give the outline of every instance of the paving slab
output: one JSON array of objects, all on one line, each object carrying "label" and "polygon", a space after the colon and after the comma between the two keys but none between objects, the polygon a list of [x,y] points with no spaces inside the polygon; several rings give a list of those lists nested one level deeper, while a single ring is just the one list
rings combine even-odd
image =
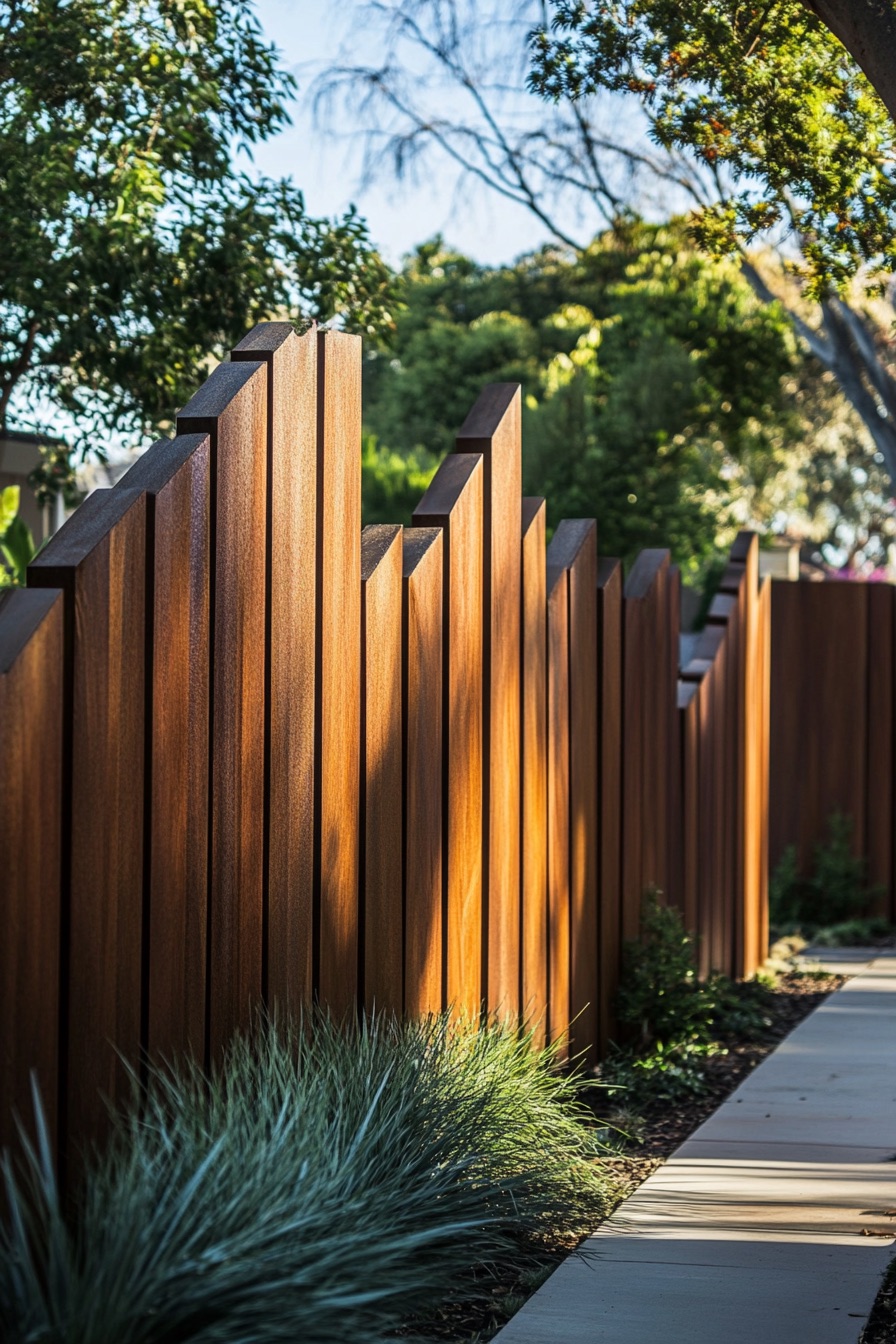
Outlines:
[{"label": "paving slab", "polygon": [[896,953],[839,959],[855,977],[804,1021],[580,1249],[565,1262],[495,1338],[502,1344],[738,1344],[855,1344],[892,1254],[896,1226]]}]

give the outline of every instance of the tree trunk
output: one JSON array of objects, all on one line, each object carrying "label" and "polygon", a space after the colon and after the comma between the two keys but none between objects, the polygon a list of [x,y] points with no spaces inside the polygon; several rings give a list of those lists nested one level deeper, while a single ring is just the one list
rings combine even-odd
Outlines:
[{"label": "tree trunk", "polygon": [[836,36],[860,67],[883,101],[892,119],[896,122],[896,9],[891,0],[802,0],[803,4]]}]

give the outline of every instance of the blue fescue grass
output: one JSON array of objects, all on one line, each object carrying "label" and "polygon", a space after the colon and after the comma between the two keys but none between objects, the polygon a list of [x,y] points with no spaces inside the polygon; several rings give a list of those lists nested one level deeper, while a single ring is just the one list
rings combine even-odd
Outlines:
[{"label": "blue fescue grass", "polygon": [[423,1319],[447,1297],[462,1294],[476,1265],[519,1266],[535,1256],[542,1237],[586,1231],[603,1214],[607,1202],[593,1134],[576,1099],[576,1082],[558,1073],[554,1052],[534,1050],[531,1038],[494,1022],[483,1027],[452,1025],[445,1016],[403,1025],[383,1014],[343,1027],[318,1013],[302,1027],[262,1023],[250,1036],[238,1036],[210,1080],[193,1064],[153,1072],[148,1088],[117,1121],[111,1142],[88,1162],[82,1195],[73,1219],[63,1217],[45,1134],[20,1162],[3,1161],[8,1213],[0,1231],[0,1313],[8,1341],[120,1344],[289,1341],[294,1344],[374,1344],[385,1339],[411,1314]]}]

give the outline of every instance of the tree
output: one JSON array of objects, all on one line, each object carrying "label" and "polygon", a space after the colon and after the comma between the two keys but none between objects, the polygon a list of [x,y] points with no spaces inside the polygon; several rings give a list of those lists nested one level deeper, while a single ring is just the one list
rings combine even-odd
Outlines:
[{"label": "tree", "polygon": [[[190,394],[205,362],[237,340],[253,322],[276,311],[296,319],[343,315],[361,330],[376,331],[389,321],[391,274],[370,246],[365,226],[353,209],[334,224],[307,216],[302,195],[290,180],[254,178],[236,166],[236,157],[284,126],[294,85],[263,37],[249,0],[0,0],[0,214],[4,239],[0,254],[0,432],[10,416],[46,415],[47,405],[71,418],[79,449],[102,453],[115,433],[139,435],[163,429]],[[45,489],[65,478],[65,464],[47,463]]]},{"label": "tree", "polygon": [[[777,235],[784,248],[759,260],[729,226],[739,198],[731,161],[709,153],[694,154],[685,138],[674,140],[660,125],[663,108],[633,74],[617,75],[609,57],[603,79],[577,77],[574,56],[570,78],[555,73],[549,101],[525,97],[526,73],[534,45],[536,68],[545,44],[556,54],[559,43],[576,41],[571,31],[552,39],[540,0],[490,6],[482,0],[377,0],[362,5],[365,32],[375,31],[375,63],[344,60],[325,72],[316,89],[322,109],[341,98],[364,127],[367,172],[374,174],[389,165],[398,175],[456,170],[459,199],[471,178],[533,213],[555,238],[582,252],[596,232],[636,214],[695,208],[713,245],[738,242],[742,268],[760,300],[784,305],[799,339],[835,378],[866,428],[866,471],[876,478],[882,465],[896,483],[896,387],[891,312],[873,313],[861,292],[826,290],[809,303],[795,270],[803,245],[819,291],[821,251],[813,249],[812,236],[794,231],[792,192],[764,207],[751,182],[741,185],[743,221],[770,224],[775,209],[786,211]],[[891,126],[842,49],[815,24],[825,79],[809,100],[784,55],[773,58],[774,76],[790,76],[784,110],[816,156],[813,174],[825,178],[822,150],[831,149],[833,182],[866,170],[883,190],[864,222],[859,197],[853,201],[859,229],[856,238],[832,220],[831,246],[840,258],[841,281],[861,263],[860,241],[870,254],[880,225],[881,259],[892,250],[891,220],[880,203],[891,196]],[[728,96],[734,100],[745,49],[753,65],[767,57],[736,45],[730,31],[730,11],[759,17],[758,7],[725,3],[665,7],[728,32]],[[798,34],[808,18],[796,0],[763,9],[793,57],[795,36],[779,18],[799,16]],[[660,5],[588,6],[587,14],[624,16]],[[836,108],[821,96],[836,85],[848,110],[843,141]],[[891,5],[827,6],[844,11],[890,11]],[[798,70],[816,79],[811,44]],[[818,103],[824,116],[816,128],[808,114]],[[855,145],[872,155],[849,163]],[[707,42],[700,59],[710,66],[714,53]],[[770,118],[772,132],[781,140],[781,128]],[[701,89],[687,86],[695,100]]]},{"label": "tree", "polygon": [[878,468],[869,470],[862,432],[829,375],[799,350],[785,312],[776,304],[759,302],[734,262],[709,260],[689,243],[684,227],[631,224],[607,231],[583,252],[552,246],[500,268],[481,267],[435,240],[419,247],[403,268],[403,302],[388,349],[369,349],[364,367],[365,428],[378,440],[377,471],[396,455],[413,463],[422,451],[448,452],[458,425],[484,381],[513,379],[524,382],[524,489],[548,497],[550,526],[569,515],[597,516],[601,551],[630,559],[642,546],[670,544],[688,579],[698,582],[741,525],[788,525],[822,547],[854,550],[858,562],[879,562],[896,528]]},{"label": "tree", "polygon": [[[622,3],[585,4],[580,0],[551,0],[553,36],[545,25],[532,32],[533,88],[550,98],[590,94],[599,89],[638,95],[648,112],[652,136],[661,147],[690,150],[716,177],[724,169],[731,189],[720,182],[722,200],[703,209],[699,229],[710,246],[730,250],[785,221],[799,235],[807,279],[815,296],[841,286],[863,266],[890,271],[896,259],[894,149],[894,124],[877,94],[818,13],[825,11],[833,21],[851,9],[864,14],[869,32],[873,10],[879,13],[880,36],[893,40],[896,24],[892,3],[804,5],[798,0],[745,4],[737,0],[626,0]],[[858,34],[858,24],[841,22],[841,32]],[[896,80],[888,70],[883,86],[896,92]],[[869,67],[884,73],[884,65],[866,60]]]}]

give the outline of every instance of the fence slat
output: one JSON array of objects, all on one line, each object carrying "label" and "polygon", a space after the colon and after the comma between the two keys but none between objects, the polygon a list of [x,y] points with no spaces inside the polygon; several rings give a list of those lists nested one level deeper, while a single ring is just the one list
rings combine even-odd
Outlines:
[{"label": "fence slat", "polygon": [[416,527],[403,533],[403,729],[405,782],[403,896],[405,940],[404,1009],[409,1016],[440,1011],[445,1006],[444,967],[445,952],[443,898],[443,614],[443,536],[441,528]]},{"label": "fence slat", "polygon": [[35,1071],[52,1144],[56,1141],[58,1119],[60,906],[62,820],[63,688],[63,595],[57,590],[40,591],[13,590],[0,597],[0,804],[0,862],[3,930],[0,939],[0,1149],[12,1146],[17,1137],[15,1113],[26,1126],[26,1132],[34,1139],[30,1073]]},{"label": "fence slat", "polygon": [[317,487],[317,333],[312,330],[299,337],[288,322],[258,324],[231,353],[234,361],[263,361],[267,368],[268,424],[267,463],[267,625],[265,872],[266,949],[265,988],[269,1002],[295,1006],[310,1003],[312,988],[314,840]]},{"label": "fence slat", "polygon": [[[827,819],[837,810],[853,818],[855,853],[861,853],[865,838],[866,734],[861,708],[866,702],[868,679],[868,614],[867,587],[859,583],[832,580],[822,584],[775,582],[772,587],[771,798],[771,863],[774,868],[788,844],[796,844],[801,868],[806,873],[811,866],[814,846],[827,837]],[[812,789],[803,788],[801,780],[812,780]],[[852,713],[843,713],[844,706],[852,706]]]},{"label": "fence slat", "polygon": [[103,1097],[120,1102],[130,1085],[121,1057],[136,1065],[141,1041],[145,603],[145,497],[137,491],[97,491],[85,501],[29,567],[28,586],[61,588],[65,595],[65,700],[61,1014],[68,1039],[59,1042],[62,1053],[61,1102],[69,1128],[69,1144],[102,1134],[107,1118]]},{"label": "fence slat", "polygon": [[365,527],[361,536],[362,640],[361,782],[362,786],[360,904],[363,939],[363,999],[368,1010],[378,1007],[401,1013],[403,996],[402,819],[402,526],[383,524]]},{"label": "fence slat", "polygon": [[547,659],[546,636],[546,504],[542,498],[525,498],[522,504],[521,704],[521,821],[520,830],[522,979],[521,984],[521,1010],[524,1021],[533,1028],[537,1045],[545,1043],[548,1007],[547,804]]},{"label": "fence slat", "polygon": [[623,577],[621,561],[601,558],[598,563],[597,584],[598,607],[599,791],[599,1039],[601,1054],[617,1033],[614,1005],[617,990],[621,949],[621,844],[622,834],[620,780],[622,773],[622,655]]},{"label": "fence slat", "polygon": [[671,740],[671,717],[674,712],[674,682],[669,681],[671,662],[668,591],[669,552],[645,549],[636,558],[624,587],[623,664],[623,816],[622,929],[625,940],[637,937],[641,904],[645,890],[652,886],[664,891],[668,870],[667,791],[672,774],[669,759]]},{"label": "fence slat", "polygon": [[682,894],[681,909],[685,929],[695,932],[699,927],[698,893],[700,881],[699,825],[701,802],[699,771],[700,752],[699,685],[695,682],[680,681],[678,685],[678,701],[680,720],[682,787]]},{"label": "fence slat", "polygon": [[264,781],[265,739],[265,664],[267,375],[264,363],[238,362],[219,365],[177,418],[178,432],[207,434],[210,438],[212,567],[210,597],[210,635],[211,651],[209,905],[207,1015],[207,1050],[218,1057],[236,1028],[249,1022],[262,990]]},{"label": "fence slat", "polygon": [[[570,919],[569,896],[570,835],[569,650],[569,575],[567,569],[560,568],[548,573],[547,586],[548,710],[548,984],[549,1002],[548,1031],[550,1041],[562,1040],[567,1036],[570,1020]],[[562,1057],[568,1052],[564,1045]]]},{"label": "fence slat", "polygon": [[518,1017],[520,1006],[520,740],[521,496],[521,392],[518,384],[489,384],[480,395],[457,436],[456,451],[483,454],[483,606],[485,621],[483,660],[484,715],[483,724],[483,897],[486,937],[485,996],[490,1010]]},{"label": "fence slat", "polygon": [[444,768],[443,787],[444,826],[443,879],[447,950],[446,995],[448,1004],[473,1015],[479,1013],[483,999],[484,943],[482,896],[483,699],[481,679],[470,672],[481,668],[483,636],[482,573],[483,461],[482,454],[452,454],[442,462],[413,516],[413,525],[443,527],[443,626],[444,648],[443,697]]},{"label": "fence slat", "polygon": [[357,999],[359,845],[360,716],[361,338],[334,332],[318,333],[318,364],[317,623],[316,742],[317,763],[315,885],[319,945],[317,982],[320,998],[339,1014],[355,1006]]},{"label": "fence slat", "polygon": [[147,512],[146,812],[144,911],[145,1014],[141,1039],[152,1057],[172,1059],[190,1050],[202,1060],[206,1036],[206,939],[208,888],[208,851],[210,442],[207,435],[186,435],[156,443],[133,465],[115,488],[145,491]]},{"label": "fence slat", "polygon": [[576,1053],[584,1050],[590,1062],[595,1063],[598,1034],[598,771],[597,720],[598,693],[597,660],[597,534],[594,520],[564,521],[559,523],[547,553],[548,585],[553,587],[556,573],[562,569],[568,573],[568,601],[569,789],[570,1019],[572,1023],[571,1045]]},{"label": "fence slat", "polygon": [[867,875],[869,884],[883,888],[875,904],[875,913],[890,917],[894,886],[893,860],[894,772],[894,687],[896,683],[896,668],[894,664],[894,597],[896,590],[890,584],[868,584],[868,685],[867,696],[866,833],[862,849],[867,858]]}]

